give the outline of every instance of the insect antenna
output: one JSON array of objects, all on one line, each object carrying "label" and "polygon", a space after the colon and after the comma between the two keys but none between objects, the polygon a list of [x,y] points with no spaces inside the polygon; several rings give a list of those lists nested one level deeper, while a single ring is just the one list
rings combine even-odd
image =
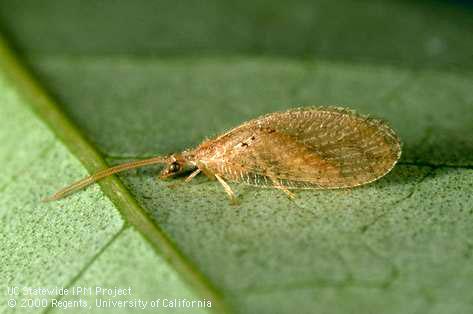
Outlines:
[{"label": "insect antenna", "polygon": [[167,162],[168,158],[166,157],[157,156],[152,158],[125,163],[112,167],[99,171],[94,174],[73,183],[57,192],[53,195],[45,198],[43,202],[58,200],[68,195],[93,183],[116,173],[131,169],[137,168],[145,166],[159,163],[163,163]]}]

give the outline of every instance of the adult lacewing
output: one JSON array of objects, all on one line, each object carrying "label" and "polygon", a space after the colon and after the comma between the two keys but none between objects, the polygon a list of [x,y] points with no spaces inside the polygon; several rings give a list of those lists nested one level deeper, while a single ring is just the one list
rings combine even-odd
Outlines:
[{"label": "adult lacewing", "polygon": [[154,164],[166,164],[159,177],[163,179],[189,173],[184,182],[188,182],[201,172],[211,179],[216,179],[222,186],[232,202],[236,202],[236,196],[228,182],[237,182],[259,187],[279,188],[291,198],[295,195],[289,190],[298,189],[327,189],[350,188],[370,183],[386,175],[394,166],[401,156],[401,144],[399,138],[386,122],[358,114],[351,110],[338,107],[302,107],[268,114],[244,123],[212,139],[206,140],[195,148],[166,156],[157,156],[149,159],[130,162],[102,170],[59,191],[44,201],[57,200],[75,191],[83,188],[103,178],[122,171]]}]

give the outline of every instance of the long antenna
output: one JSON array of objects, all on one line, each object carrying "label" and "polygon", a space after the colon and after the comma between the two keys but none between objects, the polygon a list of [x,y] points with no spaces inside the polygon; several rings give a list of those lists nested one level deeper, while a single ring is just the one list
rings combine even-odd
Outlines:
[{"label": "long antenna", "polygon": [[127,170],[149,165],[166,162],[167,158],[165,157],[158,156],[153,158],[125,163],[112,167],[99,171],[92,175],[78,181],[62,189],[51,196],[42,200],[45,202],[52,201],[60,199],[68,195],[93,183],[101,179],[109,176],[113,174]]}]

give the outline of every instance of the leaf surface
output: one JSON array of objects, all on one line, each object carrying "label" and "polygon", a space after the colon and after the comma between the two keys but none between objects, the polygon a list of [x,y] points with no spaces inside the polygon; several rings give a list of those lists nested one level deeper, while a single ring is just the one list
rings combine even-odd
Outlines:
[{"label": "leaf surface", "polygon": [[[149,300],[160,296],[195,299],[199,298],[195,293],[163,256],[162,252],[154,250],[121,216],[116,204],[124,205],[114,198],[115,205],[97,186],[56,203],[44,203],[40,200],[50,193],[51,187],[65,185],[76,177],[86,175],[86,170],[68,148],[84,148],[79,155],[91,167],[101,163],[71,128],[67,128],[67,123],[55,109],[49,99],[42,93],[17,64],[1,41],[0,43],[0,142],[0,161],[2,168],[0,179],[0,258],[2,265],[0,272],[2,295],[0,299],[0,311],[4,313],[59,311],[67,309],[53,304],[52,299],[64,301],[57,291],[45,296],[36,294],[28,289],[65,288],[71,290],[80,285],[94,289],[98,287],[108,288],[133,286],[133,295],[128,297]],[[48,307],[39,306],[26,309],[24,299],[49,299]],[[56,134],[39,116],[56,126],[65,124],[64,134]],[[109,181],[104,189],[118,194],[121,189]],[[8,295],[7,288],[19,287],[20,295]],[[158,275],[146,281],[139,280],[148,277],[150,269]],[[83,299],[90,304],[95,301],[73,296],[73,300]],[[74,139],[67,147],[61,140]],[[92,306],[93,311],[101,312],[100,308]],[[133,258],[137,259],[137,263],[132,263]],[[205,313],[205,309],[195,311]],[[96,274],[90,279],[90,273]]]},{"label": "leaf surface", "polygon": [[[289,4],[281,1],[268,8],[265,4],[241,2],[235,5],[207,2],[214,9],[191,3],[184,7],[165,4],[120,4],[96,8],[71,5],[51,14],[59,5],[57,1],[48,1],[43,13],[32,0],[19,12],[15,3],[0,3],[6,10],[0,10],[7,30],[44,85],[54,95],[63,110],[111,165],[134,159],[180,151],[262,114],[304,105],[341,105],[387,120],[403,141],[402,160],[390,174],[373,184],[347,191],[298,191],[296,201],[289,201],[281,191],[233,185],[242,205],[231,207],[219,183],[198,177],[188,184],[156,180],[159,167],[148,167],[119,175],[132,196],[126,199],[145,210],[139,221],[150,228],[125,229],[132,210],[121,219],[118,215],[128,203],[110,203],[95,186],[63,200],[63,215],[68,219],[90,209],[95,215],[89,230],[81,231],[89,218],[77,221],[77,244],[93,242],[95,246],[84,253],[72,247],[68,255],[53,246],[50,251],[75,261],[62,271],[35,271],[55,285],[71,280],[83,284],[133,285],[141,295],[153,297],[159,283],[172,286],[172,295],[200,293],[208,280],[235,313],[334,313],[467,313],[472,307],[473,219],[473,93],[471,12],[453,4],[382,1],[353,1]],[[4,135],[0,159],[6,166],[0,177],[6,183],[2,208],[18,208],[3,220],[4,238],[25,231],[28,249],[46,233],[44,243],[54,243],[44,227],[38,236],[29,233],[34,226],[28,222],[19,227],[17,215],[27,202],[83,176],[86,171],[49,132],[26,132],[39,129],[23,114],[6,106],[2,124],[15,136]],[[15,261],[28,258],[30,250],[18,248],[18,240],[2,241],[8,252],[15,252],[2,276],[30,278],[15,267]],[[28,158],[39,160],[33,176],[19,176],[16,170],[31,166]],[[108,180],[102,188],[111,199],[127,190],[107,188]],[[163,264],[163,257],[171,256],[190,267]],[[113,31],[124,18],[128,27],[122,33]],[[85,160],[90,171],[103,164]],[[150,251],[167,242],[162,255]],[[200,282],[197,288],[188,290],[187,282]],[[166,242],[157,235],[153,226],[158,226]],[[192,280],[186,280],[190,269],[196,270]],[[52,36],[38,38],[37,29]],[[4,85],[2,97],[8,97],[9,86]],[[172,284],[161,276],[170,271]],[[16,149],[20,157],[11,157],[10,152]],[[47,154],[58,149],[55,159]]]}]

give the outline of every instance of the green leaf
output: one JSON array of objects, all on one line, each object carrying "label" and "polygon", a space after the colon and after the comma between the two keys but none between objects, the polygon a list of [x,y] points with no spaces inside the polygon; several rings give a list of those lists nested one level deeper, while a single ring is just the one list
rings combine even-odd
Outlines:
[{"label": "green leaf", "polygon": [[[122,213],[123,219],[108,239],[93,230],[85,233],[100,243],[88,259],[74,251],[69,258],[79,258],[78,268],[64,267],[74,283],[82,285],[133,285],[144,298],[159,295],[221,295],[234,313],[467,313],[473,306],[472,291],[473,233],[473,110],[473,75],[471,71],[471,12],[434,2],[427,4],[386,1],[364,1],[362,5],[351,1],[295,4],[279,1],[270,8],[260,3],[215,4],[217,12],[236,12],[229,23],[226,15],[208,13],[204,5],[190,5],[184,8],[164,5],[166,13],[140,24],[133,19],[154,14],[153,5],[116,4],[114,12],[92,8],[75,21],[76,9],[71,7],[54,17],[60,26],[88,25],[100,32],[64,31],[37,17],[43,13],[15,14],[4,17],[19,46],[43,83],[58,99],[64,111],[111,164],[180,151],[258,115],[299,105],[343,105],[386,120],[397,130],[404,144],[402,160],[389,175],[373,184],[347,191],[298,191],[296,201],[289,201],[282,192],[232,184],[242,203],[231,207],[219,183],[199,176],[190,183],[157,181],[158,167],[143,168],[119,175],[127,191],[115,179],[106,180],[102,190],[114,202],[107,207],[96,201],[109,202],[95,186],[59,202],[72,218],[81,211],[69,209],[93,198],[94,213]],[[84,175],[84,169],[76,162],[77,170],[52,160],[43,180],[49,180],[36,193],[44,195]],[[62,139],[91,172],[103,166],[95,152],[86,146],[92,157],[83,157],[80,135]],[[100,33],[110,26],[103,14],[117,21],[126,16],[131,26],[119,37]],[[56,40],[37,41],[36,26],[67,41],[69,45],[58,44]],[[129,221],[150,242],[145,242],[133,228],[122,231]],[[160,274],[170,272],[173,284],[163,280]],[[69,123],[52,126],[57,131],[69,127]],[[30,142],[39,143],[46,135],[37,135]],[[344,24],[333,20],[342,11]],[[18,258],[27,258],[25,251],[18,250]],[[13,263],[7,275],[16,274]],[[59,3],[51,1],[46,12]],[[172,268],[162,261],[170,257]],[[57,159],[76,159],[70,154]],[[63,282],[51,276],[55,285]],[[173,287],[172,292],[164,289],[168,284]],[[30,246],[38,237],[31,235]],[[195,289],[190,291],[182,279]]]},{"label": "green leaf", "polygon": [[[51,186],[62,186],[87,173],[77,158],[67,149],[69,148],[91,169],[104,166],[103,161],[78,134],[74,127],[57,111],[52,103],[19,66],[1,41],[0,44],[0,139],[2,143],[0,154],[0,162],[4,168],[0,177],[0,216],[2,220],[0,231],[0,256],[3,264],[0,273],[4,298],[0,298],[0,312],[24,312],[24,300],[29,298],[41,300],[43,296],[24,292],[29,288],[63,288],[72,289],[77,286],[95,288],[132,287],[133,294],[119,300],[142,298],[147,301],[159,297],[171,299],[176,298],[199,299],[198,295],[182,280],[183,276],[197,287],[200,295],[215,299],[204,283],[196,280],[191,268],[186,264],[157,227],[150,223],[119,183],[114,179],[105,181],[103,194],[97,186],[55,203],[44,203],[40,200],[51,193]],[[47,310],[60,311],[65,310],[50,299],[62,300],[57,292],[49,296]],[[80,297],[98,313],[101,309],[92,305],[98,297],[91,295]],[[146,231],[146,235],[153,237],[154,250],[134,228]],[[22,292],[18,295],[7,295],[7,289],[16,287]],[[35,312],[41,312],[46,309],[42,306],[34,307]],[[207,309],[194,309],[203,314]],[[16,305],[12,306],[9,300],[16,300]],[[148,278],[151,270],[156,276]],[[64,145],[61,141],[69,141],[69,146]],[[164,308],[163,311],[175,311],[171,308]],[[129,226],[127,222],[132,222],[134,227]],[[51,124],[45,124],[39,117]],[[214,304],[218,309],[218,299]],[[170,261],[176,269],[169,266]],[[71,296],[72,300],[80,298]]]},{"label": "green leaf", "polygon": [[275,0],[269,4],[264,0],[219,1],[214,0],[188,1],[184,4],[170,0],[152,1],[143,0],[129,1],[102,0],[99,4],[85,4],[81,1],[48,0],[44,1],[25,0],[21,1],[1,1],[0,19],[19,47],[26,54],[81,56],[100,56],[121,55],[141,57],[150,56],[247,55],[299,58],[321,58],[330,60],[399,64],[415,67],[473,69],[471,54],[473,43],[470,38],[473,31],[473,21],[471,17],[471,6],[458,4],[467,1],[413,1],[371,0],[358,1],[304,0],[297,1]]},{"label": "green leaf", "polygon": [[[113,164],[147,156],[171,153],[197,144],[207,135],[215,134],[262,113],[287,108],[288,104],[344,104],[363,113],[372,113],[389,121],[400,134],[404,144],[403,161],[387,177],[373,184],[348,191],[299,191],[296,201],[289,201],[281,191],[257,189],[236,184],[232,185],[240,196],[241,206],[235,207],[230,205],[220,185],[203,177],[171,189],[168,183],[157,180],[157,167],[136,170],[121,176],[129,189],[186,256],[210,279],[238,312],[265,312],[275,308],[288,313],[296,301],[301,312],[328,311],[337,306],[342,313],[356,306],[362,313],[370,310],[394,314],[411,308],[422,313],[431,307],[443,308],[453,298],[460,312],[470,306],[467,293],[472,277],[469,271],[471,262],[472,185],[473,143],[471,139],[473,115],[470,109],[472,78],[458,74],[320,62],[312,63],[257,58],[178,60],[86,59],[73,62],[60,58],[38,59],[34,62],[51,85],[56,86],[66,110],[80,124]],[[445,99],[454,98],[458,101],[445,106]]]}]

